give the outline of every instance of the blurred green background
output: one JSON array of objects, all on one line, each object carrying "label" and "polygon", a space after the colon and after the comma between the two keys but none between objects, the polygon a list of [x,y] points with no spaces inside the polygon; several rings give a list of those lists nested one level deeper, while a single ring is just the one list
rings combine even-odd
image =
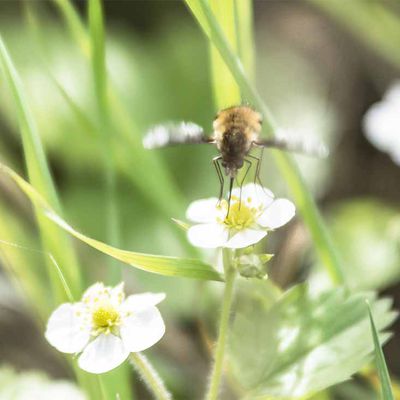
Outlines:
[{"label": "blurred green background", "polygon": [[[380,100],[385,90],[399,75],[400,64],[382,51],[378,42],[368,41],[344,19],[316,1],[254,1],[257,87],[282,126],[288,129],[296,140],[313,138],[326,144],[331,150],[330,158],[322,160],[296,156],[305,177],[329,222],[336,243],[343,257],[346,277],[355,290],[378,289],[400,301],[398,292],[400,276],[400,184],[400,168],[366,141],[361,128],[362,117],[371,104]],[[107,64],[111,88],[111,133],[110,150],[115,156],[117,213],[120,221],[119,244],[122,248],[156,254],[198,256],[199,252],[191,248],[171,218],[184,219],[186,206],[194,199],[217,195],[218,180],[211,162],[217,150],[213,147],[191,146],[150,151],[141,148],[141,139],[150,125],[165,121],[193,120],[210,131],[215,113],[209,69],[209,51],[205,39],[183,3],[176,1],[114,1],[105,1]],[[108,241],[102,142],[95,129],[98,119],[90,65],[84,43],[79,44],[67,28],[53,1],[11,1],[3,0],[0,4],[0,30],[22,79],[65,211],[66,219],[82,232],[99,240]],[[44,265],[34,221],[28,202],[11,182],[0,176],[0,239],[27,247],[21,250],[0,243],[1,266],[0,283],[0,361],[21,370],[39,368],[58,378],[67,374],[64,364],[44,341],[34,319],[37,311],[25,298],[9,265],[18,265],[17,279],[40,280]],[[215,310],[214,285],[206,293],[198,282],[150,275],[120,264],[129,291],[166,291],[169,300],[161,306],[167,322],[166,338],[150,354],[168,383],[183,399],[197,398],[206,382],[208,352],[201,332],[211,328]],[[309,237],[300,220],[296,220],[268,241],[267,252],[277,253],[270,265],[270,277],[279,285],[287,287],[310,276],[317,291],[328,281],[314,258]],[[0,160],[25,175],[23,158],[14,105],[7,83],[0,77]],[[106,257],[75,241],[88,283],[109,279],[106,268],[109,262]],[[262,170],[262,181],[280,197],[288,195],[286,186],[266,150]],[[399,338],[394,337],[385,348],[389,369],[396,375],[400,374]],[[393,35],[389,25],[371,17],[384,40],[398,42],[400,35]],[[400,22],[400,8],[396,2],[382,1],[388,13]],[[87,3],[78,1],[74,3],[85,19]],[[338,388],[338,398],[349,398],[344,384]],[[359,7],[367,9],[375,1],[357,1]],[[199,319],[205,317],[210,327],[199,329]],[[340,6],[340,1],[326,0],[330,4]],[[398,334],[400,329],[398,324],[392,329]],[[211,262],[212,252],[204,254]]]}]

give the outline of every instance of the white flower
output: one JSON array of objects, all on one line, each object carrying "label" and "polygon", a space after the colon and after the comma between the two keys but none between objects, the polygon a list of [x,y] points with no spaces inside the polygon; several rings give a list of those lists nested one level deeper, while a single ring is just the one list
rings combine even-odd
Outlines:
[{"label": "white flower", "polygon": [[366,136],[371,143],[380,150],[389,154],[392,159],[395,163],[400,165],[400,81],[398,81],[392,85],[386,93],[382,101],[379,102],[372,105],[365,115],[363,121],[363,125]]},{"label": "white flower", "polygon": [[81,390],[74,384],[65,380],[51,380],[42,372],[34,370],[18,373],[10,368],[2,367],[0,370],[0,399],[7,400],[30,400],[34,399],[47,400],[71,400],[87,400],[87,398]]},{"label": "white flower", "polygon": [[198,200],[190,204],[186,214],[188,220],[199,223],[188,229],[188,239],[195,246],[206,248],[225,247],[230,248],[243,248],[256,243],[266,236],[268,232],[282,226],[291,220],[295,214],[295,205],[287,199],[275,199],[271,191],[256,184],[247,184],[242,189],[241,195],[240,188],[235,188],[232,192],[231,204],[228,215],[228,204],[224,199],[219,203],[217,198],[213,198]]},{"label": "white flower", "polygon": [[96,283],[87,289],[79,303],[63,303],[53,312],[49,319],[45,336],[49,343],[62,353],[82,353],[79,358],[78,363],[83,370],[97,374],[106,372],[113,369],[125,361],[130,353],[143,351],[158,342],[164,334],[165,328],[164,322],[156,305],[165,299],[165,293],[145,293],[128,296],[125,300],[123,282],[115,287],[107,287],[100,283]]}]

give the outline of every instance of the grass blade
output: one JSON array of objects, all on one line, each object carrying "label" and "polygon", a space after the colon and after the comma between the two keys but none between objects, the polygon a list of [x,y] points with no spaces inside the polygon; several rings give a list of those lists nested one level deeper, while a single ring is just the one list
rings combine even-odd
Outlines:
[{"label": "grass blade", "polygon": [[[239,104],[241,100],[240,90],[234,78],[221,57],[218,50],[211,41],[210,43],[211,66],[213,87],[218,87],[219,90],[214,91],[215,103],[218,109],[222,109],[234,105]],[[238,46],[236,34],[236,17],[235,0],[211,0],[210,4],[213,11],[220,21],[221,27],[232,49],[237,50]]]},{"label": "grass blade", "polygon": [[[61,214],[61,208],[48,166],[46,158],[36,126],[26,101],[24,91],[18,75],[4,43],[0,36],[0,63],[12,93],[15,102],[26,164],[30,182],[44,195],[46,199],[57,212]],[[37,214],[37,218],[43,244],[47,252],[53,254],[56,259],[63,265],[69,267],[66,271],[68,281],[71,285],[71,289],[75,295],[80,294],[81,288],[81,277],[74,253],[68,239],[60,230],[55,227],[50,225],[42,216]],[[52,265],[47,259],[50,280],[53,288],[53,293],[57,302],[65,301],[65,294]]]},{"label": "grass blade", "polygon": [[[104,168],[104,173],[106,200],[106,221],[108,240],[112,245],[118,245],[120,241],[119,234],[119,222],[117,202],[114,153],[109,151],[111,147],[111,135],[113,134],[109,116],[108,87],[105,48],[105,37],[103,16],[103,12],[100,0],[90,0],[88,4],[88,12],[91,52],[91,61],[96,103],[97,107],[97,124],[100,135]],[[119,282],[121,278],[121,270],[119,269],[115,260],[111,260],[109,267],[108,279],[111,284],[115,284]]]},{"label": "grass blade", "polygon": [[166,276],[186,277],[191,279],[222,281],[220,274],[211,266],[199,260],[146,254],[123,250],[114,247],[84,235],[74,229],[55,212],[41,195],[36,191],[34,187],[9,168],[0,164],[0,170],[13,179],[20,188],[28,197],[31,201],[37,207],[52,221],[67,232],[78,239],[101,252],[110,256],[122,262],[142,270]]},{"label": "grass blade", "polygon": [[367,300],[367,304],[370,321],[372,334],[374,343],[375,353],[375,357],[376,365],[378,372],[381,384],[382,398],[384,400],[394,400],[390,378],[384,355],[382,349],[372,314],[370,305]]},{"label": "grass blade", "polygon": [[237,46],[239,57],[244,67],[247,76],[250,81],[254,83],[255,73],[255,59],[254,55],[255,53],[253,28],[253,4],[251,0],[235,0],[235,17],[237,42]]},{"label": "grass blade", "polygon": [[79,45],[83,53],[88,57],[90,53],[90,47],[89,38],[87,34],[86,30],[79,16],[74,7],[69,0],[53,0],[60,10],[66,22],[71,33],[75,40]]},{"label": "grass blade", "polygon": [[[337,253],[333,245],[331,237],[310,192],[307,187],[293,158],[287,153],[279,151],[274,151],[274,156],[278,166],[290,189],[297,205],[304,220],[309,229],[318,254],[332,281],[337,284],[344,283],[341,263]],[[246,75],[243,65],[230,46],[218,22],[208,4],[205,0],[185,0],[192,12],[197,12],[194,16],[198,20],[201,27],[205,26],[204,32],[213,43],[219,52],[234,77],[240,88],[244,100],[249,102],[264,115],[264,126],[270,136],[274,136],[278,126],[273,117],[270,111]]]}]

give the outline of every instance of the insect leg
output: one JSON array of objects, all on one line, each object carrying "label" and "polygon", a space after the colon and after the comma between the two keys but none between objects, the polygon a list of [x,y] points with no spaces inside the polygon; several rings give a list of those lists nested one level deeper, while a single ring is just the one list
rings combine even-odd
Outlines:
[{"label": "insect leg", "polygon": [[[248,166],[244,175],[240,183],[240,189],[239,206],[239,210],[241,206],[242,194],[242,187],[245,180],[252,165],[252,162],[250,160],[246,159],[244,159],[244,162],[248,163]],[[251,156],[251,158],[257,158],[252,156]]]},{"label": "insect leg", "polygon": [[256,160],[256,168],[254,180],[254,183],[258,182],[262,187],[263,185],[261,181],[260,174],[261,165],[263,156],[264,147],[261,148],[260,157],[257,157],[253,155],[249,154],[246,156]]},{"label": "insect leg", "polygon": [[229,188],[228,206],[228,210],[227,213],[226,218],[228,218],[230,209],[231,198],[233,186],[234,181],[234,177],[230,177]]},{"label": "insect leg", "polygon": [[214,157],[212,161],[217,172],[218,177],[220,182],[220,189],[219,200],[218,205],[221,201],[223,196],[224,183],[224,179],[219,162],[222,158],[221,156],[216,156],[218,157]]}]

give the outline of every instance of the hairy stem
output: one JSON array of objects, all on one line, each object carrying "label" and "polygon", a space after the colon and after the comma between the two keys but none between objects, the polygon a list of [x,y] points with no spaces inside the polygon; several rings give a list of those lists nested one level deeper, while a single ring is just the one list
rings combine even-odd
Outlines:
[{"label": "hairy stem", "polygon": [[138,373],[148,388],[152,393],[155,399],[160,400],[172,400],[172,395],[166,388],[163,381],[160,377],[157,372],[148,360],[142,353],[136,352],[138,353],[131,353],[130,358],[131,364]]},{"label": "hairy stem", "polygon": [[208,400],[214,400],[218,398],[219,388],[222,376],[225,350],[228,333],[230,312],[233,300],[234,284],[236,272],[232,266],[232,257],[231,250],[227,249],[223,249],[223,259],[225,274],[225,286],[222,307],[219,324],[218,340],[215,348],[214,359],[214,364],[211,372],[209,388],[205,398]]}]

